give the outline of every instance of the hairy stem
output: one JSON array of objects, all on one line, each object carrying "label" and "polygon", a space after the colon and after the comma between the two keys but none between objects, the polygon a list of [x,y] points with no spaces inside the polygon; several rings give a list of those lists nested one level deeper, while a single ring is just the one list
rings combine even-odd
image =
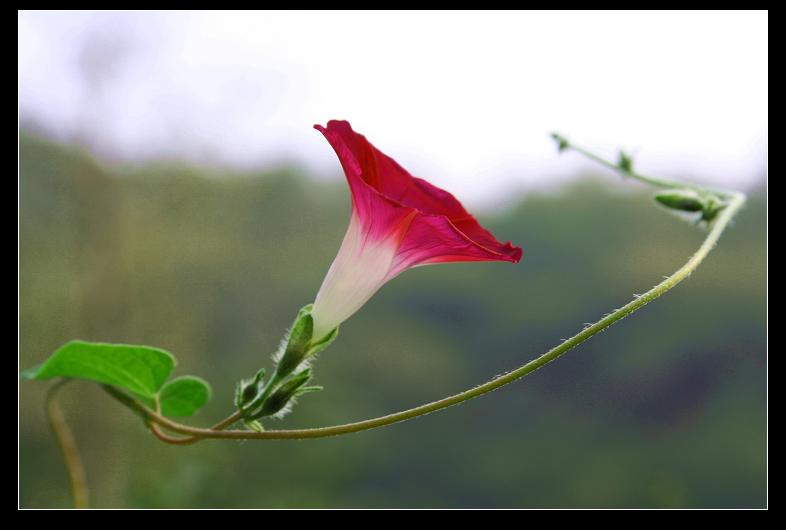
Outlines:
[{"label": "hairy stem", "polygon": [[56,399],[58,391],[71,380],[65,379],[54,384],[47,392],[45,401],[46,413],[49,423],[62,453],[70,484],[74,508],[80,509],[89,507],[89,493],[84,466],[72,432]]},{"label": "hairy stem", "polygon": [[[385,426],[411,419],[461,403],[498,389],[531,373],[558,358],[565,353],[664,294],[688,277],[700,264],[714,247],[722,234],[745,202],[745,195],[738,192],[712,189],[690,184],[644,176],[599,157],[583,149],[570,144],[563,138],[554,136],[563,142],[562,150],[572,149],[626,176],[655,187],[690,189],[715,195],[725,200],[725,206],[710,224],[710,230],[699,248],[682,267],[651,289],[560,344],[544,354],[518,368],[471,389],[424,405],[384,416],[357,422],[327,427],[295,430],[276,430],[260,432],[241,430],[205,429],[187,426],[173,421],[139,404],[150,421],[168,430],[192,437],[174,443],[190,443],[209,438],[244,439],[288,439],[319,438],[353,433]],[[222,426],[229,425],[224,421]]]}]

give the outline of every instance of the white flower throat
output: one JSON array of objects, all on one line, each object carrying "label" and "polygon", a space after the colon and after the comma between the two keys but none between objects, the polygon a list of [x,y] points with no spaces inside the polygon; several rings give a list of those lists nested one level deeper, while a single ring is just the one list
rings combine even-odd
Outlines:
[{"label": "white flower throat", "polygon": [[349,226],[337,255],[324,279],[316,298],[312,312],[314,324],[313,337],[318,340],[331,331],[356,312],[385,283],[391,279],[389,276],[398,247],[398,238],[393,236],[380,240],[372,240],[366,237],[357,214],[353,212]]}]

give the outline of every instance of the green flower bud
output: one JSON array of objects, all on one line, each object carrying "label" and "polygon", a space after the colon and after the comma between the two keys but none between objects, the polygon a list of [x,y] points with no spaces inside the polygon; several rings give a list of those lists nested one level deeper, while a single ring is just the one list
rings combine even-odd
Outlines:
[{"label": "green flower bud", "polygon": [[[271,416],[283,412],[294,396],[299,395],[301,389],[310,379],[313,371],[309,368],[293,375],[288,381],[283,384],[271,395],[266,399],[260,411],[254,417]],[[314,387],[305,387],[309,389]]]},{"label": "green flower bud", "polygon": [[687,189],[672,189],[657,192],[654,197],[657,202],[671,209],[692,212],[698,212],[703,210],[705,206],[705,199],[695,191]]},{"label": "green flower bud", "polygon": [[725,200],[718,196],[710,193],[700,193],[696,191],[688,189],[674,189],[672,190],[666,190],[656,193],[654,197],[657,202],[671,209],[687,212],[700,212],[701,215],[697,218],[697,222],[703,221],[710,223],[717,215],[727,205]]},{"label": "green flower bud", "polygon": [[293,402],[293,398],[304,393],[321,390],[318,386],[304,386],[311,376],[311,370],[308,366],[308,359],[328,347],[338,336],[338,326],[326,333],[318,340],[314,341],[314,318],[312,314],[313,304],[309,304],[300,309],[290,329],[286,334],[273,358],[275,370],[267,382],[264,381],[265,369],[260,370],[254,378],[241,380],[236,386],[235,403],[245,420],[250,423],[263,416],[277,415],[282,416]]},{"label": "green flower bud", "polygon": [[562,152],[566,150],[570,147],[568,140],[564,137],[557,133],[552,133],[551,137],[557,142],[558,152]]},{"label": "green flower bud", "polygon": [[236,386],[235,399],[235,404],[238,409],[242,410],[254,400],[260,393],[264,387],[264,381],[265,369],[261,368],[253,378],[241,380]]}]

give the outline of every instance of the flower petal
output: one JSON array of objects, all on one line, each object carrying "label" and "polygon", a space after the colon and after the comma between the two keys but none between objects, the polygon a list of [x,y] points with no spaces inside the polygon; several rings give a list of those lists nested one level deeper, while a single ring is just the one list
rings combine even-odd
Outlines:
[{"label": "flower petal", "polygon": [[[509,242],[501,243],[470,214],[452,194],[433,185],[423,179],[414,177],[394,160],[377,149],[362,135],[355,132],[347,121],[330,120],[326,128],[315,124],[316,129],[323,133],[335,150],[343,167],[353,195],[353,205],[363,222],[372,226],[373,238],[384,234],[387,227],[397,225],[410,214],[409,207],[422,214],[444,216],[453,227],[446,227],[443,221],[436,220],[424,222],[440,229],[447,248],[453,240],[459,248],[467,243],[467,239],[479,247],[465,252],[448,252],[441,261],[501,260],[515,262],[520,260],[523,251]],[[411,251],[419,240],[428,241],[435,245],[431,252],[437,252],[439,247],[434,239],[411,237]],[[447,256],[463,256],[468,259],[452,259]],[[437,262],[436,256],[431,256],[429,263]],[[406,207],[400,210],[397,206]]]},{"label": "flower petal", "polygon": [[388,280],[407,269],[416,266],[436,263],[482,261],[507,261],[517,263],[520,259],[523,251],[518,247],[514,247],[511,243],[501,244],[472,219],[476,236],[481,235],[481,242],[472,239],[468,236],[446,217],[419,213],[412,221],[399,246]]},{"label": "flower petal", "polygon": [[327,334],[358,310],[382,285],[408,268],[434,263],[478,261],[519,261],[523,251],[509,242],[501,243],[469,214],[452,194],[410,174],[392,159],[371,145],[364,136],[354,132],[348,122],[331,120],[326,127],[314,125],[326,137],[338,156],[351,189],[353,210],[350,225],[339,252],[321,286],[313,307],[314,336],[318,337]]},{"label": "flower petal", "polygon": [[362,145],[370,146],[363,136],[355,133],[347,122],[331,120],[327,129],[319,125],[313,126],[323,133],[337,154],[344,170],[352,195],[352,205],[362,227],[366,238],[372,241],[376,241],[388,238],[392,232],[399,231],[403,222],[413,214],[414,209],[392,199],[381,193],[365,181],[366,175],[377,175],[376,165],[365,157],[373,155],[372,151]]},{"label": "flower petal", "polygon": [[370,241],[364,233],[357,215],[353,214],[347,231],[338,253],[325,277],[315,300],[312,312],[314,323],[313,336],[320,338],[327,334],[357,311],[386,281],[398,248],[398,241],[390,238],[386,240]]},{"label": "flower petal", "polygon": [[413,176],[403,168],[394,160],[377,149],[362,135],[353,130],[347,121],[330,120],[326,128],[315,125],[326,137],[338,155],[348,179],[359,180],[380,194],[402,205],[417,209],[425,213],[443,215],[449,217],[461,217],[469,215],[457,199],[450,193],[434,186],[425,180]]}]

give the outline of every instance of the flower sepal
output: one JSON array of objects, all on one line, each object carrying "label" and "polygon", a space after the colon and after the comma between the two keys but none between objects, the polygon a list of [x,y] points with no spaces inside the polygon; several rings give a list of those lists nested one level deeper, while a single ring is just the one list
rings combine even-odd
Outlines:
[{"label": "flower sepal", "polygon": [[265,369],[260,369],[253,378],[241,380],[236,387],[235,404],[249,428],[254,429],[262,425],[256,420],[265,417],[282,417],[291,410],[297,396],[322,389],[318,386],[306,386],[313,374],[308,360],[325,349],[335,340],[338,334],[338,326],[318,340],[313,340],[314,321],[311,313],[314,304],[308,304],[299,310],[292,325],[286,333],[273,357],[275,368],[270,378],[265,382]]},{"label": "flower sepal", "polygon": [[328,347],[334,342],[338,335],[339,328],[336,327],[321,339],[317,341],[312,341],[309,348],[306,358],[310,358],[320,352],[324,350]]},{"label": "flower sepal", "polygon": [[318,340],[314,340],[313,334],[314,328],[314,322],[312,314],[313,304],[309,304],[300,309],[288,334],[282,342],[279,351],[274,356],[274,361],[278,362],[274,377],[283,378],[294,372],[302,363],[328,347],[336,338],[338,334],[338,326]]},{"label": "flower sepal", "polygon": [[277,363],[276,371],[274,377],[283,378],[294,372],[307,356],[311,343],[313,331],[313,318],[311,314],[312,303],[300,309],[288,334],[282,342],[278,352],[274,355],[274,359]]},{"label": "flower sepal", "polygon": [[301,394],[322,389],[322,387],[312,386],[305,386],[312,377],[312,368],[307,368],[294,374],[274,392],[267,398],[258,412],[250,417],[252,421],[260,418],[273,416],[278,417],[283,417],[291,408],[295,402],[295,398]]}]

